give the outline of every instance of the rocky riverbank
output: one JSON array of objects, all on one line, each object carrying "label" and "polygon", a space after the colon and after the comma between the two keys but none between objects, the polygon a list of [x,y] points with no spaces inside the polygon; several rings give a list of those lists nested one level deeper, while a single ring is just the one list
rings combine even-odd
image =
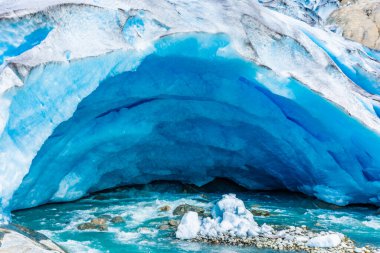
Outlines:
[{"label": "rocky riverbank", "polygon": [[342,234],[329,231],[330,232],[325,232],[317,233],[309,230],[305,227],[294,227],[292,226],[280,229],[275,227],[269,226],[273,228],[271,235],[261,235],[254,237],[250,237],[242,238],[226,234],[215,238],[214,237],[200,236],[191,240],[195,242],[201,242],[215,244],[231,245],[245,247],[250,246],[260,248],[269,248],[281,251],[283,250],[298,251],[316,253],[362,253],[380,253],[379,251],[371,247],[361,247],[363,248],[356,247],[353,241]]},{"label": "rocky riverbank", "polygon": [[[330,231],[326,231],[318,232],[310,230],[305,226],[300,227],[290,226],[273,226],[264,224],[260,226],[253,218],[252,212],[246,209],[243,201],[237,199],[235,195],[234,194],[224,195],[222,199],[216,203],[211,212],[211,217],[199,218],[199,212],[193,211],[197,208],[187,208],[189,211],[184,214],[178,227],[176,234],[176,238],[199,242],[240,246],[250,246],[260,248],[269,248],[277,250],[287,250],[317,253],[380,253],[380,250],[368,246],[361,248],[357,247],[353,241],[341,233]],[[270,214],[265,212],[263,216],[267,216]],[[253,213],[261,213],[256,210]],[[202,210],[201,214],[205,213]]]}]

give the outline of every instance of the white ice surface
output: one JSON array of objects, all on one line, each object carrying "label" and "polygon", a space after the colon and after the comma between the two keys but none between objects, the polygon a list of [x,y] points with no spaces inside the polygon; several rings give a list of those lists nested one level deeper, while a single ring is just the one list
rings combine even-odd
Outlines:
[{"label": "white ice surface", "polygon": [[206,237],[217,237],[223,235],[228,235],[232,237],[238,237],[242,238],[258,236],[258,234],[271,234],[273,228],[265,224],[261,227],[254,221],[253,216],[245,207],[244,203],[233,194],[223,195],[223,198],[216,203],[212,211],[212,217],[203,218],[200,223],[197,213],[191,212],[186,213],[183,217],[176,233],[177,238],[182,239],[191,239],[200,235]]},{"label": "white ice surface", "polygon": [[195,212],[189,211],[191,212],[188,212],[183,216],[179,225],[176,232],[176,237],[179,239],[191,239],[196,238],[200,230],[200,221],[197,213]]}]

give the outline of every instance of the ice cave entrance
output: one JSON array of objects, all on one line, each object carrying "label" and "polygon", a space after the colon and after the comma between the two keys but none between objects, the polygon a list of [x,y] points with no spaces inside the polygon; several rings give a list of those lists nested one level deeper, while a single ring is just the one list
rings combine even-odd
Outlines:
[{"label": "ice cave entrance", "polygon": [[[11,210],[33,206],[52,201],[65,201],[77,199],[88,193],[121,185],[149,183],[154,180],[174,180],[202,185],[218,177],[228,178],[249,189],[287,189],[317,194],[341,183],[336,177],[346,178],[341,193],[333,192],[325,198],[336,196],[340,199],[324,199],[330,202],[351,201],[341,197],[352,190],[357,191],[351,176],[339,162],[340,156],[348,152],[356,152],[357,157],[366,156],[359,142],[352,143],[344,137],[355,130],[358,137],[372,134],[360,124],[349,118],[340,110],[295,80],[280,78],[268,69],[245,60],[230,51],[228,39],[221,35],[179,38],[162,39],[154,53],[146,57],[136,69],[106,78],[89,96],[82,100],[71,118],[58,126],[39,151],[22,183],[11,200]],[[292,91],[290,96],[276,94],[270,90],[270,86]],[[336,118],[343,120],[352,127],[342,129]],[[312,187],[318,182],[320,192],[314,193]],[[369,180],[363,174],[355,180]],[[308,105],[313,105],[319,109],[315,110]]]}]

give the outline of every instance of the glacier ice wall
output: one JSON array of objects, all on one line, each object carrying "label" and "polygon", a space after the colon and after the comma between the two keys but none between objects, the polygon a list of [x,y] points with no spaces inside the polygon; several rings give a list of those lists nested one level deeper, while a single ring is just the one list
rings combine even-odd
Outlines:
[{"label": "glacier ice wall", "polygon": [[[297,20],[301,14],[295,9],[287,15],[274,11],[281,9],[281,4],[267,7],[253,1],[136,1],[75,1],[69,5],[59,1],[45,0],[38,7],[27,1],[0,1],[0,63],[0,196],[4,212],[54,201],[74,200],[90,192],[120,185],[148,182],[159,179],[174,179],[201,185],[217,177],[227,177],[250,189],[286,189],[302,192],[339,205],[354,203],[380,203],[380,109],[379,86],[380,66],[378,53],[346,40],[324,29],[320,21]],[[318,15],[318,3],[302,15]]]}]

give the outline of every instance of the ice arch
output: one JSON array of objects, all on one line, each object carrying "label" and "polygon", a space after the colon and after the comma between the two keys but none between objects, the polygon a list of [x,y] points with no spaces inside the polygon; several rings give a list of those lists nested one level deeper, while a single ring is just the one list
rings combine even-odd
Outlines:
[{"label": "ice arch", "polygon": [[229,40],[223,35],[192,34],[184,36],[168,36],[157,42],[155,52],[144,59],[135,71],[128,71],[105,79],[95,91],[81,101],[72,117],[59,125],[45,142],[34,159],[28,173],[10,201],[9,209],[24,208],[52,201],[64,201],[76,199],[89,192],[119,185],[148,182],[159,179],[172,179],[199,184],[204,184],[216,177],[226,177],[250,189],[286,189],[303,192],[336,204],[359,203],[379,203],[380,177],[378,172],[380,143],[380,137],[336,106],[294,79],[281,78],[269,69],[244,60],[228,49]]}]

